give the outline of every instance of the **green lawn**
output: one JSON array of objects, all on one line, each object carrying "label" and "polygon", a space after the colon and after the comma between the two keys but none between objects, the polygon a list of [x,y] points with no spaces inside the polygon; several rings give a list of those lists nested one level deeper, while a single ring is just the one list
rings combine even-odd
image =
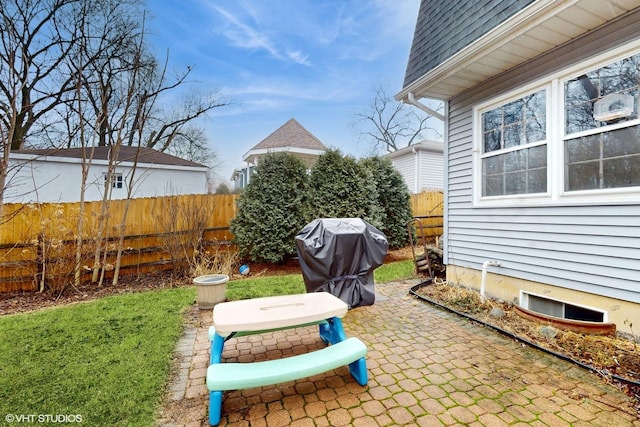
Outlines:
[{"label": "green lawn", "polygon": [[25,414],[80,415],[85,426],[139,426],[152,425],[161,400],[162,393],[170,368],[171,356],[182,329],[183,311],[194,302],[195,292],[191,287],[108,297],[95,301],[0,318],[0,424],[4,425],[6,414]]},{"label": "green lawn", "polygon": [[[0,317],[0,425],[4,425],[6,414],[79,415],[86,426],[149,426],[154,424],[171,365],[171,356],[181,332],[184,312],[195,301],[195,293],[192,287],[106,297],[92,302],[81,303],[29,313]],[[284,276],[242,279],[228,283],[226,298],[230,300],[306,292],[301,274]],[[382,282],[411,277],[413,273],[413,264],[410,260],[384,265],[374,271],[376,282]]]},{"label": "green lawn", "polygon": [[[293,274],[295,275],[260,277],[244,279],[228,282],[225,295],[226,299],[231,301],[236,300],[267,296],[293,294],[306,292],[302,274]],[[415,269],[415,266],[411,260],[407,260],[386,264],[381,266],[374,271],[374,277],[375,281],[381,283],[413,277]]]}]

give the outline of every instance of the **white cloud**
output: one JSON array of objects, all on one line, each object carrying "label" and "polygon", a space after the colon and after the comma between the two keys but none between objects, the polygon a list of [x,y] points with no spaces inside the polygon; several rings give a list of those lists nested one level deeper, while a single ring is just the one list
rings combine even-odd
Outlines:
[{"label": "white cloud", "polygon": [[311,66],[311,63],[308,58],[308,55],[303,54],[301,51],[297,50],[298,51],[291,51],[287,52],[288,57],[298,64],[307,66]]},{"label": "white cloud", "polygon": [[269,37],[259,31],[244,23],[234,15],[226,10],[219,7],[214,7],[223,17],[231,27],[221,32],[234,46],[254,50],[265,50],[274,57],[278,59],[282,59],[281,55],[273,45]]}]

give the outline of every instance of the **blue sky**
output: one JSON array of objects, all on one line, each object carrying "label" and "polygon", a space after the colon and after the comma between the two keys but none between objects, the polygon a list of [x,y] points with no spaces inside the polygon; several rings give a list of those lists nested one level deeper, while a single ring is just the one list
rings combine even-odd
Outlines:
[{"label": "blue sky", "polygon": [[211,145],[217,152],[222,164],[216,175],[218,179],[228,181],[234,169],[243,166],[242,155],[290,119],[294,118],[326,145],[357,157],[369,154],[370,148],[353,128],[354,114],[363,111],[373,100],[375,86],[386,85],[388,94],[392,96],[401,89],[420,0],[243,0],[233,1],[211,0],[192,0],[170,1],[148,0],[151,16],[147,26],[152,46],[162,58],[168,48],[170,65],[174,70],[193,65],[192,79],[207,90],[216,90],[234,104],[215,110],[199,124],[206,128]]}]

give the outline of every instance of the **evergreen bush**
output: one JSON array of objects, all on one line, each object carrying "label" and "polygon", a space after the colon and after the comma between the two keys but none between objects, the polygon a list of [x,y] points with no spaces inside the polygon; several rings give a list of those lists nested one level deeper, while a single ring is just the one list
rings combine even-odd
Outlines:
[{"label": "evergreen bush", "polygon": [[378,194],[375,183],[370,170],[362,166],[352,156],[343,156],[338,150],[329,150],[320,156],[312,169],[309,179],[309,187],[305,217],[308,223],[317,218],[360,218],[365,220],[375,227],[379,227],[383,224],[382,211],[378,205]]},{"label": "evergreen bush", "polygon": [[413,217],[410,200],[411,198],[409,190],[400,173],[394,168],[392,163],[389,159],[378,157],[364,158],[360,162],[363,167],[369,170],[376,186],[378,198],[377,203],[383,213],[382,218],[383,223],[379,229],[386,235],[390,248],[394,249],[406,246],[409,242],[407,224]]},{"label": "evergreen bush", "polygon": [[240,256],[255,262],[263,262],[280,263],[295,253],[294,237],[306,224],[303,214],[308,179],[307,170],[303,162],[291,154],[283,152],[269,154],[261,160],[251,177],[249,183],[237,200],[237,216],[231,221],[230,230],[233,234]]}]

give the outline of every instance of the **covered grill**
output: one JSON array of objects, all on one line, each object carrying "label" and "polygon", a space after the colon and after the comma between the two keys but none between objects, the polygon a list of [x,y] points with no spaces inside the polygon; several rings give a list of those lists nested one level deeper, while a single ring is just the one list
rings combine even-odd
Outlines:
[{"label": "covered grill", "polygon": [[375,289],[373,271],[383,263],[388,247],[387,237],[370,224],[360,218],[322,218],[313,221],[305,226],[295,237],[295,243],[307,292],[326,291],[338,297],[352,308],[359,306],[372,305],[375,300]]}]

